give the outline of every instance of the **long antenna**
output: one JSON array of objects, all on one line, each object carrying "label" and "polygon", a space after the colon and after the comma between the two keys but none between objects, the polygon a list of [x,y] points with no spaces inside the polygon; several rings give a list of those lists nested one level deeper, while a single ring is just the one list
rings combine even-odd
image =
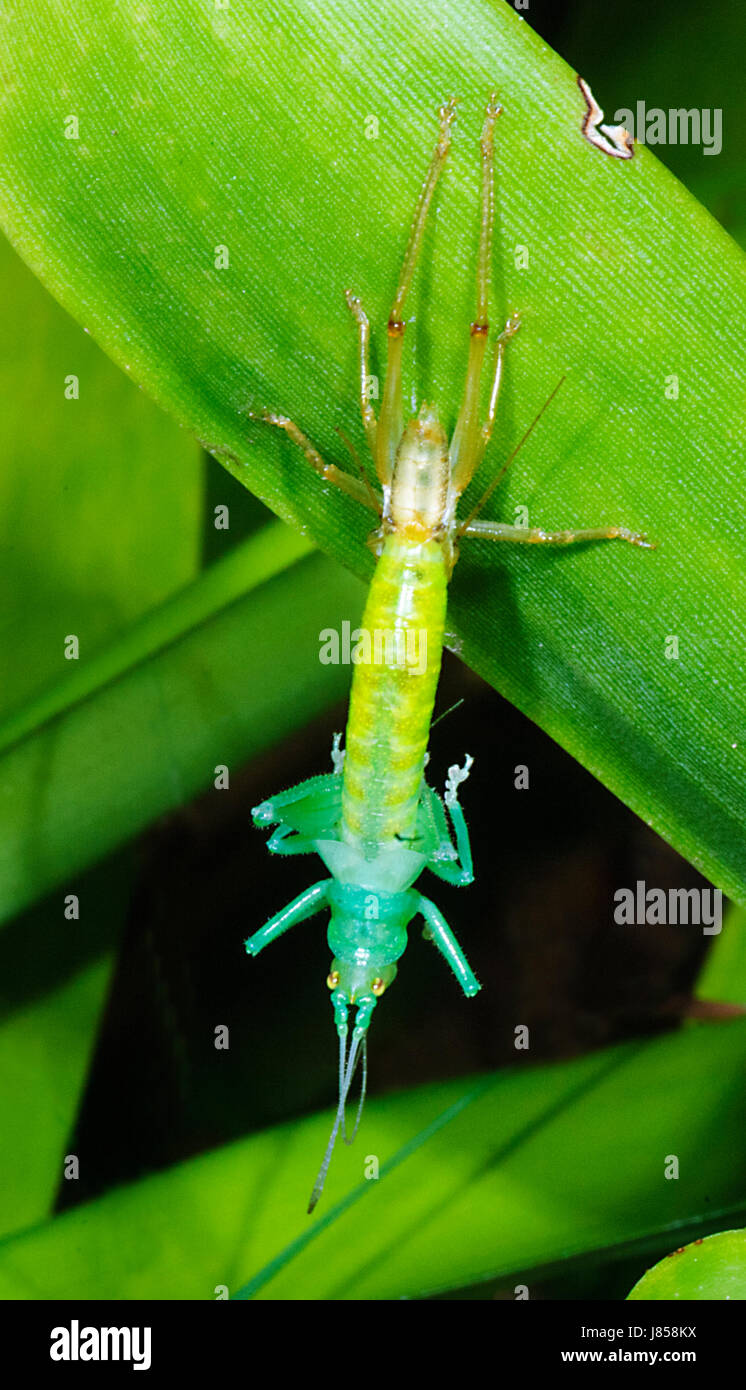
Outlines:
[{"label": "long antenna", "polygon": [[344,1143],[349,1146],[353,1143],[359,1128],[367,1090],[367,1034],[363,1036],[361,1053],[362,1061],[361,1091],[352,1135],[348,1137],[346,1131],[344,1117],[342,1124]]},{"label": "long antenna", "polygon": [[558,392],[566,379],[566,373],[561,378],[527,429],[517,445],[495,477],[485,491],[475,507],[466,520],[461,523],[458,529],[461,535],[474,520],[487,502],[521,449]]},{"label": "long antenna", "polygon": [[438,715],[431,723],[431,729],[435,727],[439,722],[447,717],[457,709],[465,702],[464,697],[462,697],[455,702],[447,709]]},{"label": "long antenna", "polygon": [[[361,1040],[363,1044],[363,1051],[365,1056],[365,1032],[353,1037],[346,1066],[344,1062],[345,1035],[340,1036],[340,1090],[337,1111],[328,1143],[311,1195],[307,1211],[312,1213],[323,1191],[340,1125],[344,1125],[345,1106],[357,1063]],[[354,1138],[362,1109],[362,1103],[359,1108],[355,1129]]]}]

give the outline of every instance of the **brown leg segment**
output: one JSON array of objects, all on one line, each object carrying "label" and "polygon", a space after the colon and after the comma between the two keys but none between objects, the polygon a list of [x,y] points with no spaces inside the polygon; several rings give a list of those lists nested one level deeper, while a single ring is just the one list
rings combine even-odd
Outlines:
[{"label": "brown leg segment", "polygon": [[346,302],[358,326],[360,386],[359,390],[362,419],[369,448],[374,460],[376,456],[376,445],[377,423],[375,412],[368,397],[370,328],[368,318],[363,308],[361,300],[348,289],[345,293]]},{"label": "brown leg segment", "polygon": [[351,496],[357,501],[374,510],[378,510],[373,492],[360,480],[351,476],[333,464],[328,465],[307,437],[294,422],[287,417],[267,411],[248,411],[249,418],[271,425],[284,431],[301,450],[309,463],[320,476]]},{"label": "brown leg segment", "polygon": [[461,534],[470,537],[521,543],[535,543],[561,545],[619,539],[644,548],[656,548],[656,543],[651,541],[642,533],[636,533],[625,527],[613,526],[556,531],[546,531],[541,528],[525,528],[495,522],[475,520],[469,523]]}]

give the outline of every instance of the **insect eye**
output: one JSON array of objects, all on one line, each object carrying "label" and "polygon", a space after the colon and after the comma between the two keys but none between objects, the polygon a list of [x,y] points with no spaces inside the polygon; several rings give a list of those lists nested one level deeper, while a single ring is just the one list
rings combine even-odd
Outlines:
[{"label": "insect eye", "polygon": [[373,981],[371,987],[373,993],[376,997],[380,997],[383,993],[386,987],[384,980],[380,977],[376,977]]},{"label": "insect eye", "polygon": [[340,975],[338,971],[332,970],[327,977],[326,983],[330,989],[334,989],[338,986],[340,979]]}]

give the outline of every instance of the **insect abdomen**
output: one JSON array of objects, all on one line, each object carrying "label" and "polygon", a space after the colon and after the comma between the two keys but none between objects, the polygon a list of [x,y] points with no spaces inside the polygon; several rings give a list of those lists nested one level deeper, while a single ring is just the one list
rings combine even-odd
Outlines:
[{"label": "insect abdomen", "polygon": [[446,568],[442,546],[434,540],[414,542],[392,532],[386,537],[370,589],[362,624],[365,659],[355,666],[347,728],[342,803],[344,837],[359,844],[367,858],[392,841],[407,842],[414,834],[429,731],[441,662],[447,591]]}]

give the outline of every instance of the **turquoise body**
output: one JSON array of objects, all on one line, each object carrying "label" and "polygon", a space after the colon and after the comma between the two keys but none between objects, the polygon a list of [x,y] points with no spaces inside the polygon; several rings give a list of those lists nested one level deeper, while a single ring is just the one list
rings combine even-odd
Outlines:
[{"label": "turquoise body", "polygon": [[396,976],[397,963],[406,949],[408,924],[420,914],[427,935],[440,950],[468,997],[481,988],[452,932],[436,905],[412,887],[425,868],[451,884],[464,885],[474,880],[469,837],[456,789],[469,770],[451,767],[443,801],[427,783],[424,774],[428,736],[441,661],[447,580],[445,560],[438,541],[423,542],[391,533],[384,541],[361,625],[369,634],[418,631],[426,648],[397,661],[395,640],[380,648],[385,659],[365,661],[355,665],[344,755],[335,743],[332,773],[315,777],[262,803],[251,813],[258,827],[276,827],[267,845],[276,854],[318,853],[331,875],[305,891],[244,943],[253,956],[287,929],[324,909],[329,910],[328,941],[333,957],[328,982],[339,1036],[347,1035],[350,1007],[356,1007],[353,1039],[366,1033],[375,1005]]}]

